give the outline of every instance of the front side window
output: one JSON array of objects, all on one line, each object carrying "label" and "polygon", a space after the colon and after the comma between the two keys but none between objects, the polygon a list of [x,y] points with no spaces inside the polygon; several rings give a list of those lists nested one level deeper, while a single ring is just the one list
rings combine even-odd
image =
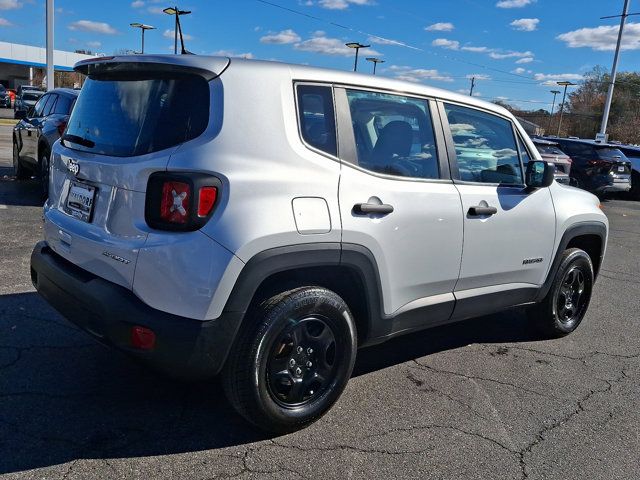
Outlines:
[{"label": "front side window", "polygon": [[55,105],[57,101],[58,96],[54,94],[50,94],[49,96],[50,98],[47,102],[44,108],[42,117],[43,116],[45,117],[50,115],[53,111]]},{"label": "front side window", "polygon": [[298,113],[300,124],[301,135],[306,142],[310,145],[333,156],[337,156],[337,147],[334,106],[333,101],[332,88],[328,86],[304,85],[297,85],[297,91]]},{"label": "front side window", "polygon": [[397,176],[428,179],[439,178],[438,158],[428,100],[389,94],[356,90],[347,90],[347,94],[356,144],[358,165],[370,171]]},{"label": "front side window", "polygon": [[511,122],[501,117],[474,109],[455,105],[445,104],[445,109],[455,147],[460,180],[473,182],[523,185],[523,175],[516,141]]},{"label": "front side window", "polygon": [[[34,106],[34,108],[32,116],[35,118],[41,117],[43,113],[45,107],[51,96],[49,95],[45,95],[40,97]],[[27,93],[23,95],[23,100],[35,100],[37,97],[37,95]],[[30,98],[31,95],[34,98]]]}]

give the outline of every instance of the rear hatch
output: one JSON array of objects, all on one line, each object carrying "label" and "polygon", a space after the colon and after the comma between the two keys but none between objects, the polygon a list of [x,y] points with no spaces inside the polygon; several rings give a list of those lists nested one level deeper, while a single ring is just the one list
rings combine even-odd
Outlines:
[{"label": "rear hatch", "polygon": [[152,173],[165,170],[172,153],[182,144],[201,135],[208,127],[210,100],[209,81],[226,68],[229,60],[198,57],[154,56],[136,56],[93,60],[76,64],[76,70],[88,75],[69,120],[65,135],[54,146],[51,165],[50,196],[46,206],[45,238],[56,252],[80,267],[117,284],[131,289],[139,249],[144,245],[150,230],[145,221],[145,195],[148,178]]}]

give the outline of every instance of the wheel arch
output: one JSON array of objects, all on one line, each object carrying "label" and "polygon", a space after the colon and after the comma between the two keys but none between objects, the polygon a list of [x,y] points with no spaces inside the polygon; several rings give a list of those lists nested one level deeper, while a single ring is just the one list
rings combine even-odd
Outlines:
[{"label": "wheel arch", "polygon": [[373,254],[365,248],[357,245],[334,243],[314,243],[274,248],[264,251],[251,258],[243,268],[224,307],[224,312],[249,312],[254,305],[284,290],[307,285],[322,286],[335,292],[343,298],[352,312],[358,332],[358,342],[360,346],[374,336],[378,336],[380,326],[373,320],[381,317],[381,290],[379,277]]},{"label": "wheel arch", "polygon": [[566,229],[562,236],[546,279],[538,294],[536,301],[541,301],[547,294],[552,284],[561,262],[563,252],[569,248],[579,248],[583,250],[588,254],[592,261],[594,270],[594,281],[597,276],[602,263],[606,247],[607,233],[607,228],[604,223],[595,221],[591,222],[581,222],[573,225]]}]

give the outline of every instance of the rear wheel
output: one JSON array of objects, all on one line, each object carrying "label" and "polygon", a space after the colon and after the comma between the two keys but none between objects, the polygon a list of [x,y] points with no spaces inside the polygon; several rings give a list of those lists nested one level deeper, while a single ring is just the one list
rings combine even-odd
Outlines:
[{"label": "rear wheel", "polygon": [[568,334],[576,329],[583,319],[589,305],[594,280],[593,265],[589,255],[583,250],[576,248],[565,250],[551,287],[546,296],[541,303],[529,309],[528,314],[540,330],[549,337],[560,337]]},{"label": "rear wheel", "polygon": [[16,142],[14,137],[13,144],[13,173],[16,179],[20,180],[28,178],[28,173],[25,168],[21,163],[19,159],[19,150]]},{"label": "rear wheel", "polygon": [[630,197],[635,200],[640,200],[640,172],[633,171],[632,174],[632,182],[631,189],[629,193]]},{"label": "rear wheel", "polygon": [[239,413],[252,423],[265,430],[282,433],[299,429],[318,419],[335,403],[345,387],[353,369],[357,346],[354,320],[345,302],[335,292],[319,287],[302,287],[279,294],[259,305],[244,324],[232,349],[223,372],[223,384],[229,401]]}]

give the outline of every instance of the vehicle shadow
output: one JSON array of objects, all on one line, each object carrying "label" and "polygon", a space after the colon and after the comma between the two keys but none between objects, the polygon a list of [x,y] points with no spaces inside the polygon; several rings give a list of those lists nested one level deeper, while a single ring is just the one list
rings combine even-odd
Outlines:
[{"label": "vehicle shadow", "polygon": [[41,206],[45,203],[42,194],[42,190],[38,179],[17,180],[13,175],[13,168],[9,167],[0,167],[0,204],[18,206]]},{"label": "vehicle shadow", "polygon": [[[56,465],[83,458],[96,459],[143,457],[218,449],[264,440],[270,437],[255,429],[238,416],[224,398],[219,382],[185,383],[156,374],[119,353],[103,347],[60,317],[35,292],[0,296],[0,431],[0,474]],[[515,342],[532,340],[536,338],[528,329],[521,313],[515,311],[437,328],[393,340],[381,345],[360,350],[354,376],[358,376],[440,351],[452,349],[472,343]]]}]

